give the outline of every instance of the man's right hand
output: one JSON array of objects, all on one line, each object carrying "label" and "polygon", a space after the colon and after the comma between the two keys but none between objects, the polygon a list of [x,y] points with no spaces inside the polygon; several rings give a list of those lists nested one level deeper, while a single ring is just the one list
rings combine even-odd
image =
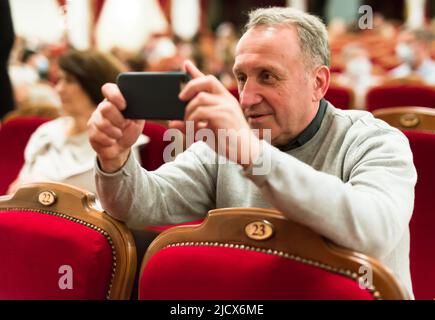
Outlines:
[{"label": "man's right hand", "polygon": [[114,84],[105,84],[102,88],[102,93],[106,99],[102,102],[99,105],[88,121],[88,131],[91,145],[96,152],[102,171],[109,173],[113,173],[121,169],[128,159],[131,150],[131,146],[136,142],[143,130],[145,122],[144,120],[126,120],[120,112],[126,108],[126,103],[118,87]]}]

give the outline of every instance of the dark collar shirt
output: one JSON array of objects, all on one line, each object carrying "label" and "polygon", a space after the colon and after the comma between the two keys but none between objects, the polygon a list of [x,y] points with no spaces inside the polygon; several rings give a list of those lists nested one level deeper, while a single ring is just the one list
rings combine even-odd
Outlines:
[{"label": "dark collar shirt", "polygon": [[302,146],[312,139],[319,130],[325,115],[328,103],[325,99],[321,99],[318,111],[314,119],[304,131],[297,137],[293,139],[287,144],[279,147],[280,151],[287,152]]}]

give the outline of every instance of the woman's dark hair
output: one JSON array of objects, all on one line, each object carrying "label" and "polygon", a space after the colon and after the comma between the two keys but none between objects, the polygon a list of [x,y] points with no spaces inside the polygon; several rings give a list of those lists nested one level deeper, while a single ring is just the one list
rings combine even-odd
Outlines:
[{"label": "woman's dark hair", "polygon": [[95,50],[88,50],[84,51],[70,50],[59,58],[58,64],[63,71],[75,78],[82,88],[88,95],[96,106],[104,99],[100,88],[106,83],[111,82],[115,82],[118,74],[124,70],[122,64],[114,57],[108,54],[102,53]]}]

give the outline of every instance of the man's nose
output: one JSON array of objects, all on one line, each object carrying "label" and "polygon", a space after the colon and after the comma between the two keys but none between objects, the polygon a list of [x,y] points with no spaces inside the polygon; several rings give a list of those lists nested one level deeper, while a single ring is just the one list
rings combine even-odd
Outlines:
[{"label": "man's nose", "polygon": [[243,87],[240,93],[240,104],[243,109],[261,103],[262,99],[262,97],[260,94],[258,85],[253,81],[247,81]]}]

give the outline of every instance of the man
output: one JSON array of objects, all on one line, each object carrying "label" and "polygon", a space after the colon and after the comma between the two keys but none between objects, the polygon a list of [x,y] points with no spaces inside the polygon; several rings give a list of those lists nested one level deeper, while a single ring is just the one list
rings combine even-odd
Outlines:
[{"label": "man", "polygon": [[432,60],[430,54],[430,47],[435,38],[431,31],[420,29],[422,30],[405,30],[399,35],[398,42],[396,49],[396,54],[403,63],[399,66],[391,71],[390,74],[394,77],[403,78],[401,77],[416,76],[429,85],[435,85],[435,61]]},{"label": "man", "polygon": [[[338,244],[378,258],[393,270],[412,293],[409,266],[409,222],[412,215],[416,174],[408,141],[399,131],[374,118],[369,113],[356,111],[350,112],[338,110],[322,99],[328,88],[330,79],[328,42],[325,26],[317,18],[290,8],[270,8],[253,11],[245,33],[237,46],[234,73],[239,84],[240,104],[215,78],[203,75],[189,61],[184,65],[193,78],[179,95],[182,100],[189,100],[184,121],[194,121],[197,129],[206,127],[216,132],[221,128],[240,133],[227,144],[219,140],[221,158],[236,154],[232,164],[218,165],[216,153],[203,142],[195,143],[185,152],[153,173],[144,171],[130,154],[130,148],[142,130],[144,121],[126,121],[119,112],[125,108],[125,102],[116,85],[108,84],[102,88],[107,101],[101,103],[89,122],[91,142],[98,155],[96,179],[98,192],[103,207],[113,216],[135,226],[177,223],[204,217],[209,209],[227,207],[273,207],[281,211],[290,219],[307,226]],[[271,144],[261,140],[248,129],[270,129]],[[255,175],[255,168],[266,167],[269,160],[269,170]],[[172,127],[183,128],[185,123],[176,121]]]}]

